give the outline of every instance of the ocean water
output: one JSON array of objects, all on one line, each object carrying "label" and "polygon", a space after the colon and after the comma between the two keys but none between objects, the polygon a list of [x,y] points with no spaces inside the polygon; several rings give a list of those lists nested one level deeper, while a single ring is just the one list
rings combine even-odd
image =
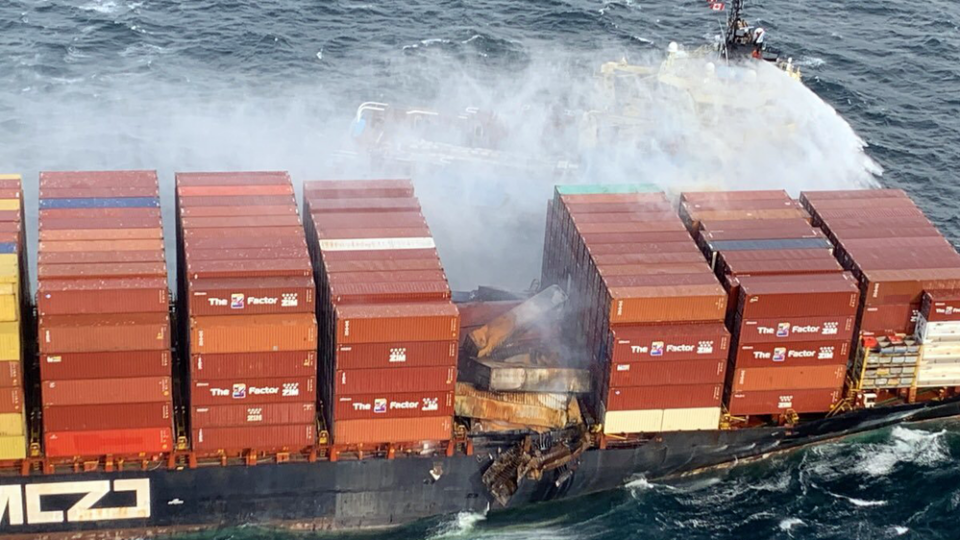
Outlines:
[{"label": "ocean water", "polygon": [[[354,110],[362,100],[457,111],[471,105],[498,111],[507,129],[505,146],[524,155],[569,151],[574,136],[543,130],[547,110],[588,106],[598,64],[606,60],[655,60],[671,40],[693,47],[713,40],[720,21],[700,0],[654,1],[628,0],[439,0],[295,2],[291,0],[6,0],[0,4],[0,170],[24,173],[28,210],[37,193],[36,176],[39,170],[147,168],[159,170],[163,197],[170,203],[173,172],[189,170],[285,169],[299,180],[397,174],[397,170],[343,157]],[[709,122],[690,118],[683,104],[657,95],[646,112],[655,124],[650,138],[582,171],[588,181],[654,181],[671,190],[691,186],[818,188],[878,184],[908,190],[953,243],[960,241],[960,179],[960,5],[955,0],[748,2],[748,17],[766,27],[769,41],[795,60],[813,94],[766,73],[741,93],[749,99],[736,115]],[[640,479],[622,491],[520,512],[432,520],[373,538],[956,538],[950,518],[957,514],[960,446],[956,424],[897,428],[675,485],[649,484]],[[554,179],[547,175],[460,170],[449,167],[413,174],[453,285],[466,289],[483,283],[522,288],[538,276],[544,202]],[[287,538],[281,534],[242,528],[202,538]],[[34,242],[35,211],[28,211],[28,242]]]}]

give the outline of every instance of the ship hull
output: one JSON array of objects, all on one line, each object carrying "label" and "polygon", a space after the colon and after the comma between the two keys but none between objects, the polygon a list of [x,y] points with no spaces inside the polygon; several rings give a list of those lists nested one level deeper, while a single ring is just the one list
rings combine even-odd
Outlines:
[{"label": "ship hull", "polygon": [[[0,477],[0,536],[7,538],[129,538],[249,524],[304,530],[346,530],[397,526],[427,517],[464,512],[481,512],[500,508],[489,496],[480,477],[498,451],[511,445],[510,441],[479,441],[473,456],[427,457],[246,466],[202,466],[195,469],[107,472]],[[634,447],[586,451],[570,470],[546,472],[539,480],[525,480],[507,505],[511,508],[616,489],[641,476],[651,480],[698,472],[900,423],[925,421],[960,416],[960,398],[947,401],[859,411],[795,427],[668,433]]]}]

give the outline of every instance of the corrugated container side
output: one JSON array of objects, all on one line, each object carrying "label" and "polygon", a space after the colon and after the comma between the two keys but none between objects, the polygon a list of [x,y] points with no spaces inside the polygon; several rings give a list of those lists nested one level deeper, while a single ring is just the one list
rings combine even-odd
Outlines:
[{"label": "corrugated container side", "polygon": [[221,316],[190,317],[190,349],[193,354],[208,353],[237,353],[314,350],[317,346],[317,322],[314,314],[284,314],[280,315],[252,315],[245,317]]},{"label": "corrugated container side", "polygon": [[340,345],[364,343],[388,343],[402,341],[457,341],[459,336],[459,312],[454,304],[446,303],[434,304],[397,304],[336,306],[336,343]]},{"label": "corrugated container side", "polygon": [[335,354],[335,368],[339,370],[354,370],[358,369],[445,366],[456,366],[458,356],[458,343],[454,341],[426,341],[423,342],[363,343],[338,345]]},{"label": "corrugated container side", "polygon": [[834,365],[845,362],[849,359],[850,351],[850,340],[822,340],[813,341],[786,343],[762,343],[742,344],[739,348],[735,357],[735,364],[737,368],[750,368]]},{"label": "corrugated container side", "polygon": [[450,417],[454,416],[454,392],[440,392],[416,391],[417,392],[371,394],[363,395],[338,395],[335,399],[333,416],[336,421],[359,419],[392,418],[406,418],[440,416]]},{"label": "corrugated container side", "polygon": [[251,378],[304,377],[317,374],[317,353],[312,351],[305,351],[221,354],[199,354],[191,355],[191,373],[199,379],[214,380],[247,377]]},{"label": "corrugated container side", "polygon": [[920,308],[920,304],[895,304],[891,305],[870,306],[865,307],[861,315],[860,332],[867,335],[876,335],[892,333],[912,334],[916,328]]},{"label": "corrugated container side", "polygon": [[841,340],[852,341],[856,320],[856,316],[845,316],[799,317],[789,317],[758,319],[744,319],[738,315],[735,322],[735,328],[739,328],[739,338],[740,344],[757,343],[799,342],[817,340]]},{"label": "corrugated container side", "polygon": [[292,313],[311,313],[315,312],[316,292],[312,279],[305,277],[286,280],[268,279],[211,279],[191,280],[188,285],[188,311],[192,316],[213,315],[229,315]]},{"label": "corrugated container side", "polygon": [[41,379],[46,380],[112,379],[171,376],[171,354],[169,350],[155,350],[153,351],[139,351],[45,354],[40,356]]},{"label": "corrugated container side", "polygon": [[783,414],[789,409],[801,414],[808,413],[827,412],[842,397],[842,388],[827,388],[825,389],[783,390],[745,392],[733,392],[728,407],[730,414],[739,415]]},{"label": "corrugated container side", "polygon": [[148,428],[170,428],[172,424],[172,404],[168,402],[142,403],[126,403],[121,406],[115,404],[97,405],[52,406],[43,408],[43,426],[45,431],[83,431]]},{"label": "corrugated container side", "polygon": [[22,366],[20,360],[15,360],[11,361],[0,361],[0,388],[18,388],[23,384],[22,371]]},{"label": "corrugated container side", "polygon": [[451,391],[456,383],[457,371],[456,367],[437,366],[435,367],[410,367],[403,369],[388,368],[378,369],[348,370],[337,371],[333,383],[337,395],[417,392],[418,391]]},{"label": "corrugated container side", "polygon": [[314,445],[316,441],[316,426],[314,422],[303,424],[291,424],[285,425],[199,428],[192,431],[192,442],[194,450],[202,452],[216,452],[220,450],[273,449],[284,449],[295,450]]},{"label": "corrugated container side", "polygon": [[111,351],[169,350],[170,344],[169,315],[159,314],[90,315],[59,315],[41,316],[39,323],[40,352],[44,354],[75,352],[88,352],[92,350]]},{"label": "corrugated container side", "polygon": [[726,359],[702,360],[668,361],[633,363],[615,363],[610,368],[610,385],[616,387],[703,384],[723,382],[727,363]]},{"label": "corrugated container side", "polygon": [[191,384],[191,405],[196,406],[207,406],[243,403],[253,404],[316,401],[316,376],[258,379],[247,376],[234,379],[208,380],[193,380]]},{"label": "corrugated container side", "polygon": [[171,451],[174,446],[172,428],[116,429],[110,430],[46,432],[44,450],[47,457],[100,456],[107,455],[148,453],[159,453]]},{"label": "corrugated container side", "polygon": [[295,403],[271,403],[255,405],[243,404],[222,405],[191,407],[191,424],[194,429],[224,427],[259,426],[294,424],[304,425],[316,422],[317,415],[316,406],[314,401]]},{"label": "corrugated container side", "polygon": [[24,399],[23,390],[20,388],[0,388],[0,414],[7,413],[18,413],[24,410]]},{"label": "corrugated container side", "polygon": [[741,391],[747,392],[752,391],[783,390],[827,388],[835,388],[842,386],[846,372],[846,361],[840,364],[821,366],[780,366],[764,368],[755,368],[737,369],[734,375],[732,389],[734,393]]},{"label": "corrugated container side", "polygon": [[632,387],[610,388],[606,396],[606,411],[619,410],[658,409],[716,407],[720,405],[723,387],[723,383],[717,384],[685,385],[677,385],[657,387]]},{"label": "corrugated container side", "polygon": [[662,432],[686,431],[717,430],[720,422],[721,411],[721,407],[709,407],[705,408],[695,408],[667,409],[663,411],[663,420],[661,428]]},{"label": "corrugated container side", "polygon": [[140,313],[151,312],[165,314],[169,308],[169,294],[166,277],[149,278],[110,278],[75,280],[41,279],[38,286],[37,299],[38,315],[58,315]]},{"label": "corrugated container side", "polygon": [[43,380],[41,392],[43,406],[50,406],[142,403],[151,402],[169,402],[171,398],[171,377],[146,377],[134,378],[63,380],[59,381]]},{"label": "corrugated container side", "polygon": [[428,441],[440,441],[450,439],[452,434],[452,417],[422,417],[415,418],[341,420],[334,424],[333,441],[337,444],[361,444],[398,443]]},{"label": "corrugated container side", "polygon": [[621,363],[635,361],[671,361],[705,359],[726,359],[729,351],[730,335],[722,323],[708,324],[661,325],[644,327],[624,327],[611,329],[611,358],[614,363]]}]

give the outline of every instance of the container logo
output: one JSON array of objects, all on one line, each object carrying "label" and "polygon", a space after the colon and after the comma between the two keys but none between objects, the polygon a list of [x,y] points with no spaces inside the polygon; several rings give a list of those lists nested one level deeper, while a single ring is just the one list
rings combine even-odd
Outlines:
[{"label": "container logo", "polygon": [[253,408],[248,408],[246,422],[263,422],[263,409],[259,407]]},{"label": "container logo", "polygon": [[284,397],[294,397],[300,395],[299,388],[299,383],[283,383],[282,387],[282,391],[281,395]]},{"label": "container logo", "polygon": [[838,334],[839,326],[839,322],[825,322],[822,331],[822,335],[834,335]]},{"label": "container logo", "polygon": [[783,322],[778,324],[776,332],[776,337],[781,338],[789,337],[790,333],[790,322]]},{"label": "container logo", "polygon": [[699,354],[712,354],[714,350],[713,346],[714,342],[711,340],[707,341],[702,341],[698,342],[696,353]]},{"label": "container logo", "polygon": [[438,411],[439,407],[438,398],[423,398],[423,404],[421,410],[425,412]]},{"label": "container logo", "polygon": [[374,401],[373,413],[378,414],[382,414],[387,412],[388,407],[388,403],[387,399],[383,398],[376,398]]},{"label": "container logo", "polygon": [[281,296],[281,307],[298,307],[298,293],[283,293]]},{"label": "container logo", "polygon": [[833,359],[835,355],[833,346],[824,346],[819,348],[818,355],[818,359]]},{"label": "container logo", "polygon": [[401,363],[406,362],[406,348],[391,348],[390,350],[389,363]]},{"label": "container logo", "polygon": [[651,344],[650,355],[651,356],[659,357],[663,356],[664,352],[664,342],[660,341],[656,341]]},{"label": "container logo", "polygon": [[786,353],[787,349],[784,347],[778,347],[774,348],[772,360],[775,362],[782,362],[786,360]]},{"label": "container logo", "polygon": [[241,383],[233,384],[232,395],[232,399],[245,399],[247,396],[247,389],[246,384]]},{"label": "container logo", "polygon": [[231,293],[230,309],[245,309],[245,295],[241,293]]},{"label": "container logo", "polygon": [[780,395],[779,398],[778,408],[783,409],[787,409],[792,407],[792,403],[793,395]]}]

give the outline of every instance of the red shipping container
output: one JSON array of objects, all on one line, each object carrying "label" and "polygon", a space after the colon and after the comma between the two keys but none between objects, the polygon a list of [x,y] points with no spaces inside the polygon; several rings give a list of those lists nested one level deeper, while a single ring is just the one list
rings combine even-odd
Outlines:
[{"label": "red shipping container", "polygon": [[346,370],[337,371],[333,383],[336,395],[418,392],[451,391],[455,387],[457,376],[457,367],[433,366],[435,367],[409,367],[405,369],[384,368],[380,369]]},{"label": "red shipping container", "polygon": [[[665,213],[674,213],[666,218],[676,224],[680,224],[674,212],[674,206],[668,202],[649,202],[636,205],[637,211],[632,213],[589,213],[575,212],[581,208],[574,206],[575,213],[571,215],[565,211],[566,215],[558,216],[564,221],[571,221],[576,225],[606,223],[651,223],[651,216],[661,216]],[[598,201],[590,204],[610,204]],[[584,203],[571,203],[575,205]]]},{"label": "red shipping container", "polygon": [[399,229],[412,228],[421,229],[426,228],[427,224],[421,212],[405,211],[403,212],[367,212],[318,214],[312,217],[316,230],[355,229]]},{"label": "red shipping container", "polygon": [[440,416],[452,417],[454,413],[454,392],[411,392],[409,393],[387,393],[364,395],[341,395],[337,396],[334,407],[334,423],[343,420],[385,418],[407,418]]},{"label": "red shipping container", "polygon": [[162,239],[137,239],[133,240],[98,240],[76,241],[48,241],[38,243],[38,253],[51,252],[87,252],[110,251],[148,251],[163,252],[164,247]]},{"label": "red shipping container", "polygon": [[158,239],[164,238],[162,228],[139,228],[137,229],[81,229],[40,231],[39,238],[41,242],[66,241],[141,240]]},{"label": "red shipping container", "polygon": [[830,237],[839,240],[864,239],[891,238],[897,237],[902,238],[942,237],[942,233],[935,227],[931,225],[929,226],[904,228],[900,227],[882,226],[878,226],[849,229],[838,229],[830,231]]},{"label": "red shipping container", "polygon": [[23,389],[19,388],[0,388],[0,414],[9,413],[15,413],[22,412],[24,407],[24,402]]},{"label": "red shipping container", "polygon": [[842,395],[842,390],[838,388],[826,389],[780,390],[765,391],[735,392],[731,395],[728,407],[731,415],[763,415],[767,414],[780,415],[791,409],[800,414],[806,413],[827,412],[838,402]]},{"label": "red shipping container", "polygon": [[416,304],[345,305],[336,307],[336,341],[337,345],[367,343],[387,343],[413,341],[459,341],[459,312],[453,303],[443,302],[441,303]]},{"label": "red shipping container", "polygon": [[747,276],[770,275],[794,275],[824,273],[842,273],[844,270],[834,258],[814,258],[803,260],[779,260],[757,261],[745,261],[728,263],[722,271],[742,277]]},{"label": "red shipping container", "polygon": [[794,279],[784,280],[779,278],[771,279],[761,276],[740,277],[740,303],[737,310],[747,319],[770,317],[843,315],[856,314],[858,308],[859,288],[855,279],[848,273],[821,276],[815,281],[809,280],[807,276],[795,276]]},{"label": "red shipping container", "polygon": [[341,250],[345,247],[352,250],[354,244],[363,244],[362,239],[370,242],[381,243],[387,242],[396,243],[410,242],[415,244],[419,242],[427,244],[422,247],[433,247],[429,228],[425,227],[384,229],[372,228],[346,229],[331,229],[317,230],[316,234],[321,250]]},{"label": "red shipping container", "polygon": [[356,198],[369,197],[377,198],[398,197],[413,197],[413,183],[407,179],[373,179],[371,180],[324,180],[308,181],[303,184],[304,195],[306,199]]},{"label": "red shipping container", "polygon": [[631,288],[665,286],[709,286],[718,285],[717,278],[705,264],[697,271],[685,274],[651,275],[613,276],[603,276],[602,279],[605,286],[609,288]]},{"label": "red shipping container", "polygon": [[839,363],[846,363],[850,354],[850,341],[827,340],[786,343],[765,343],[745,344],[740,346],[735,357],[735,367],[740,368],[753,368],[799,366],[812,366],[835,365]]},{"label": "red shipping container", "polygon": [[56,381],[44,380],[41,388],[42,402],[45,407],[56,406],[161,402],[171,402],[171,377],[158,377],[67,380]]},{"label": "red shipping container", "polygon": [[361,444],[408,443],[426,441],[442,441],[449,440],[452,435],[453,420],[449,417],[422,417],[418,418],[389,418],[346,420],[337,421],[334,425],[333,440],[336,444],[346,445]]},{"label": "red shipping container", "polygon": [[284,449],[295,451],[316,444],[316,422],[311,423],[265,426],[254,426],[215,428],[201,428],[192,430],[193,449],[200,452],[216,452],[222,450],[243,450],[247,449],[274,450]]},{"label": "red shipping container", "polygon": [[708,360],[659,361],[634,363],[615,363],[610,368],[610,385],[614,387],[654,386],[667,385],[685,385],[719,383],[723,382],[727,363],[726,359]]},{"label": "red shipping container", "polygon": [[[849,218],[839,217],[830,218],[828,222],[824,224],[827,230],[831,230],[835,228],[838,230],[856,230],[865,229],[873,227],[882,228],[900,228],[904,229],[917,228],[926,228],[933,227],[932,222],[924,216],[920,215],[896,217],[886,217],[878,214],[867,217],[853,217]],[[892,236],[887,239],[896,239],[898,236]]]},{"label": "red shipping container", "polygon": [[207,217],[184,217],[180,220],[181,228],[185,230],[205,228],[239,228],[244,229],[254,227],[301,227],[299,216],[293,213],[292,215],[266,216],[262,215],[252,216],[229,216]]},{"label": "red shipping container", "polygon": [[708,323],[706,324],[687,324],[615,327],[611,329],[611,358],[614,363],[620,363],[636,361],[666,361],[727,359],[729,351],[730,335],[722,323]]},{"label": "red shipping container", "polygon": [[55,188],[41,184],[39,192],[39,199],[78,199],[101,198],[154,198],[159,197],[159,191],[156,184],[139,186],[135,185],[127,186],[103,186],[95,185],[91,187],[73,187]]},{"label": "red shipping container", "polygon": [[327,260],[329,253],[324,253],[324,271],[328,275],[347,273],[381,272],[442,271],[441,261],[436,257],[417,259],[351,260]]},{"label": "red shipping container", "polygon": [[686,212],[690,215],[694,215],[700,211],[729,210],[790,209],[801,207],[798,201],[790,199],[778,199],[734,200],[720,200],[693,202],[688,201],[682,202],[680,207],[681,213]]},{"label": "red shipping container", "polygon": [[930,322],[951,321],[960,321],[960,291],[946,290],[930,290],[925,292],[922,303],[921,312],[925,319]]},{"label": "red shipping container", "polygon": [[[756,230],[758,227],[756,220],[723,220],[719,221],[700,221],[700,232],[742,230]],[[784,218],[782,219],[768,219],[763,221],[763,227],[780,230],[792,229],[797,230],[808,230],[811,226],[808,220],[803,218]]]},{"label": "red shipping container", "polygon": [[65,280],[44,279],[39,282],[37,296],[38,315],[92,314],[99,313],[166,313],[169,308],[169,294],[166,278],[137,278]]},{"label": "red shipping container", "polygon": [[177,187],[198,186],[232,186],[255,185],[291,185],[290,175],[285,171],[232,171],[228,172],[179,172],[175,174]]},{"label": "red shipping container", "polygon": [[581,235],[582,241],[587,245],[610,244],[625,244],[646,243],[669,242],[686,242],[691,240],[688,232],[683,231],[657,232],[591,233],[586,233]]},{"label": "red shipping container", "polygon": [[813,228],[808,225],[806,229],[799,229],[792,228],[780,229],[769,226],[767,226],[765,222],[763,227],[757,227],[753,230],[747,229],[719,230],[703,231],[699,237],[703,242],[746,240],[787,239],[795,239],[824,238],[825,236],[819,229]]},{"label": "red shipping container", "polygon": [[177,194],[179,198],[221,196],[261,196],[292,195],[294,192],[292,185],[288,184],[281,184],[279,185],[239,185],[237,186],[229,185],[186,186],[182,185],[177,185]]},{"label": "red shipping container", "polygon": [[327,281],[332,284],[363,283],[400,282],[446,282],[447,278],[445,273],[440,270],[431,270],[429,271],[399,271],[389,272],[377,271],[342,273],[335,273],[327,276]]},{"label": "red shipping container", "polygon": [[680,202],[699,203],[704,203],[724,201],[772,200],[790,200],[789,194],[784,190],[736,190],[732,191],[698,191],[682,192],[680,198]]},{"label": "red shipping container", "polygon": [[118,429],[111,430],[47,432],[44,438],[45,442],[44,449],[45,455],[52,458],[63,457],[141,454],[163,453],[174,449],[172,428],[162,428]]},{"label": "red shipping container", "polygon": [[66,218],[55,218],[42,215],[38,221],[40,231],[67,230],[73,230],[82,229],[86,230],[99,229],[158,229],[163,227],[159,214],[154,215],[148,214],[140,216],[112,217],[88,217]]},{"label": "red shipping container", "polygon": [[193,380],[191,386],[191,405],[196,407],[242,403],[251,404],[316,401],[316,377],[290,377],[257,379],[249,377],[236,378],[238,379],[204,380]]},{"label": "red shipping container", "polygon": [[251,279],[203,279],[191,280],[188,285],[189,313],[193,316],[206,315],[296,313],[313,313],[315,309],[316,293],[312,278],[308,277],[298,277],[284,278],[268,277]]},{"label": "red shipping container", "polygon": [[889,305],[869,306],[865,307],[861,316],[860,333],[868,335],[878,335],[892,333],[913,334],[919,316],[920,304],[894,304]]},{"label": "red shipping container", "polygon": [[172,371],[171,362],[171,352],[167,350],[147,351],[98,352],[82,353],[46,354],[40,355],[40,368],[41,378],[46,381],[80,380],[89,379],[113,379],[155,377],[169,377]]},{"label": "red shipping container", "polygon": [[120,219],[124,218],[141,219],[156,219],[159,224],[162,216],[160,208],[150,208],[134,207],[132,208],[41,208],[38,213],[40,222],[50,219],[58,220],[77,219],[91,220],[102,219]]},{"label": "red shipping container", "polygon": [[17,388],[21,387],[23,383],[22,374],[22,366],[20,360],[16,361],[0,361],[0,388]]},{"label": "red shipping container", "polygon": [[421,208],[419,202],[416,198],[358,198],[354,199],[313,199],[307,201],[308,213],[312,215],[317,214],[340,212],[339,213],[403,211],[414,211],[419,212]]},{"label": "red shipping container", "polygon": [[[394,249],[374,247],[370,249],[364,249],[337,251],[324,251],[322,257],[325,264],[330,266],[333,262],[350,261],[385,261],[420,260],[439,261],[439,256],[435,247],[416,249]],[[412,270],[421,268],[408,268]]]},{"label": "red shipping container", "polygon": [[653,221],[645,221],[586,223],[577,223],[577,216],[572,217],[577,231],[582,237],[590,234],[629,233],[648,233],[661,232],[665,238],[675,236],[671,233],[684,233],[678,237],[681,241],[690,239],[689,234],[682,224],[671,211],[656,214],[664,218]]},{"label": "red shipping container", "polygon": [[[655,286],[611,288],[603,303],[603,309],[609,318],[610,324],[628,324],[662,322],[674,323],[681,322],[710,322],[723,320],[726,312],[727,300],[726,292],[718,283],[711,285],[685,285],[677,286],[666,284]],[[671,276],[647,276],[651,278],[669,277],[674,279],[677,275]]]},{"label": "red shipping container", "polygon": [[420,302],[448,300],[452,295],[446,280],[430,282],[397,282],[375,283],[343,283],[331,284],[329,288],[329,298],[334,304],[389,303]]},{"label": "red shipping container", "polygon": [[298,215],[296,206],[289,204],[283,204],[281,205],[243,206],[211,206],[207,207],[199,206],[194,206],[182,207],[179,215],[185,218],[250,216],[267,216]]},{"label": "red shipping container", "polygon": [[285,226],[269,227],[265,226],[263,227],[248,227],[242,229],[242,233],[236,228],[229,228],[225,227],[217,228],[201,228],[183,229],[182,234],[183,238],[191,240],[208,239],[222,239],[231,238],[240,235],[247,237],[285,237],[289,236],[301,238],[305,235],[301,226]]},{"label": "red shipping container", "polygon": [[304,245],[299,247],[271,248],[218,249],[198,249],[190,250],[185,253],[187,264],[205,261],[223,261],[275,259],[309,259],[309,254]]},{"label": "red shipping container", "polygon": [[621,276],[656,275],[710,273],[710,269],[704,261],[693,263],[669,264],[647,264],[625,265],[604,265],[597,267],[599,274],[604,277]]},{"label": "red shipping container", "polygon": [[157,186],[158,182],[156,171],[148,170],[118,170],[116,171],[46,171],[40,172],[39,185],[45,188],[87,188],[96,187],[100,188],[138,186]]},{"label": "red shipping container", "polygon": [[827,249],[817,250],[798,249],[796,250],[756,250],[726,251],[718,254],[718,265],[721,267],[736,263],[743,263],[759,261],[777,261],[818,260],[835,260],[831,250]]},{"label": "red shipping container", "polygon": [[683,385],[641,387],[612,387],[607,391],[605,410],[610,411],[662,409],[719,407],[723,389],[723,383],[715,384]]},{"label": "red shipping container", "polygon": [[170,350],[170,327],[169,316],[165,313],[136,313],[138,314],[80,315],[50,315],[40,316],[39,329],[40,352],[45,354],[56,353],[103,351]]},{"label": "red shipping container", "polygon": [[207,316],[190,318],[190,350],[192,354],[209,353],[246,353],[288,351],[308,351],[317,349],[317,322],[314,314],[292,313],[288,314],[235,316]]},{"label": "red shipping container", "polygon": [[0,211],[0,222],[18,222],[22,221],[21,210],[13,210],[11,211]]},{"label": "red shipping container", "polygon": [[183,240],[184,251],[191,251],[208,249],[221,250],[228,249],[271,248],[306,248],[306,242],[303,236],[273,237],[257,237],[244,235],[231,238],[210,238]]},{"label": "red shipping container", "polygon": [[651,264],[667,264],[700,263],[704,262],[704,258],[702,254],[691,246],[691,249],[686,252],[670,253],[633,253],[621,254],[599,255],[593,257],[592,261],[595,265],[604,266],[636,265]]},{"label": "red shipping container", "polygon": [[191,355],[191,373],[196,379],[212,380],[242,378],[308,377],[317,373],[317,358],[316,351],[290,351],[288,352],[279,352]]},{"label": "red shipping container", "polygon": [[818,366],[777,366],[773,367],[737,369],[734,375],[732,389],[734,393],[744,391],[792,390],[796,389],[835,388],[842,386],[846,373],[846,361],[841,364]]},{"label": "red shipping container", "polygon": [[124,263],[135,262],[165,262],[165,253],[161,250],[150,250],[146,251],[103,251],[81,252],[38,252],[38,265],[71,264]]},{"label": "red shipping container", "polygon": [[941,269],[881,270],[872,270],[864,272],[862,279],[864,288],[864,302],[866,306],[872,306],[888,304],[915,304],[921,302],[923,290],[960,289],[960,268]]},{"label": "red shipping container", "polygon": [[190,261],[187,265],[188,279],[193,280],[205,278],[243,278],[266,277],[310,277],[314,273],[309,258],[301,258],[299,259],[249,259],[228,261]]},{"label": "red shipping container", "polygon": [[38,270],[38,280],[47,280],[84,279],[97,280],[101,278],[119,279],[128,278],[145,278],[154,277],[167,278],[167,269],[164,262],[139,262],[134,263],[79,264],[75,265],[62,264],[50,265],[39,265]]},{"label": "red shipping container", "polygon": [[43,429],[49,432],[152,428],[170,428],[172,424],[172,404],[168,401],[149,403],[126,403],[121,406],[115,404],[62,406],[44,407],[43,412]]},{"label": "red shipping container", "polygon": [[315,401],[298,403],[274,403],[255,405],[223,405],[196,407],[191,408],[191,425],[193,429],[223,427],[258,426],[292,424],[306,424],[315,423],[317,418]]},{"label": "red shipping container", "polygon": [[294,195],[232,195],[230,196],[200,196],[178,197],[176,201],[179,209],[191,207],[211,207],[264,206],[279,206],[283,205],[296,207],[296,201]]},{"label": "red shipping container", "polygon": [[642,205],[668,203],[666,196],[663,192],[623,193],[599,193],[577,194],[561,194],[554,192],[554,204],[561,202],[568,205],[575,203],[633,203]]},{"label": "red shipping container", "polygon": [[[825,221],[829,221],[832,218],[872,218],[877,216],[878,211],[868,206],[862,206],[858,208],[815,208],[816,214]],[[884,217],[900,217],[923,216],[922,211],[914,205],[910,204],[905,207],[884,208],[882,211]]]},{"label": "red shipping container", "polygon": [[852,341],[856,317],[850,316],[790,317],[759,319],[743,319],[739,317],[735,320],[734,327],[739,329],[739,341],[740,345],[756,343],[802,342],[820,340]]},{"label": "red shipping container", "polygon": [[457,366],[458,344],[454,341],[426,341],[422,342],[368,343],[338,345],[335,355],[335,369],[340,370],[349,370],[383,368],[446,366]]}]

